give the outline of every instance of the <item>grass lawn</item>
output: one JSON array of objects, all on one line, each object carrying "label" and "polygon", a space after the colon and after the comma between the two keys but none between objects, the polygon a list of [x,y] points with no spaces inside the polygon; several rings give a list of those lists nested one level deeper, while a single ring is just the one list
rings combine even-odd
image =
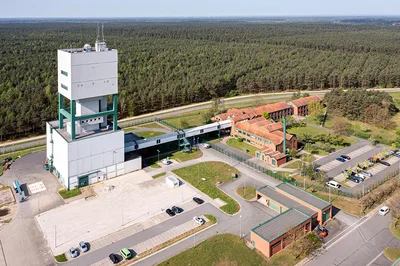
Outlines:
[{"label": "grass lawn", "polygon": [[[232,181],[232,173],[239,174],[239,172],[236,168],[232,167],[227,164],[220,162],[205,162],[178,169],[173,171],[174,173],[200,190],[211,197],[213,199],[219,198],[227,204],[221,207],[220,209],[229,214],[233,214],[239,211],[240,207],[236,201],[216,187],[217,182],[226,183]],[[206,180],[202,180],[203,177]]]},{"label": "grass lawn", "polygon": [[[204,120],[199,112],[196,113],[194,113],[178,117],[170,118],[165,119],[164,121],[172,125],[177,128],[181,128],[183,129],[188,128],[204,125]],[[187,126],[184,128],[182,128],[181,124],[182,119],[183,120],[187,122]]]},{"label": "grass lawn", "polygon": [[[288,133],[297,135],[300,134],[318,135],[319,134],[333,134],[322,127],[320,128],[313,127],[309,126],[304,126],[306,127],[296,127],[288,129]],[[340,136],[343,137],[346,142],[350,144],[354,144],[356,141],[355,139],[344,136]]]},{"label": "grass lawn", "polygon": [[400,259],[400,249],[394,248],[389,248],[389,247],[384,249],[384,253],[387,258],[393,262],[395,262],[399,257]]},{"label": "grass lawn", "polygon": [[161,166],[157,164],[157,161],[155,161],[153,162],[149,165],[151,168],[161,168]]},{"label": "grass lawn", "polygon": [[203,215],[209,220],[210,220],[210,221],[211,224],[215,224],[217,221],[216,217],[212,216],[214,215],[208,214]]},{"label": "grass lawn", "polygon": [[304,160],[302,161],[309,162],[309,163],[315,161],[316,159],[313,155],[307,154],[303,154],[302,156],[301,154],[301,158]]},{"label": "grass lawn", "polygon": [[142,124],[137,126],[137,127],[150,128],[165,128],[156,122],[152,122],[150,123]]},{"label": "grass lawn", "polygon": [[163,135],[167,133],[156,131],[142,131],[140,132],[135,132],[134,134],[142,138],[143,139],[145,139],[153,137]]},{"label": "grass lawn", "polygon": [[399,239],[400,239],[400,225],[398,225],[396,229],[394,226],[394,222],[392,222],[390,226],[390,230],[393,235]]},{"label": "grass lawn", "polygon": [[166,172],[162,172],[162,173],[152,176],[153,179],[161,177],[166,175]]},{"label": "grass lawn", "polygon": [[79,188],[75,188],[70,190],[69,191],[65,189],[59,190],[59,193],[63,199],[65,199],[73,197],[81,194],[81,192]]},{"label": "grass lawn", "polygon": [[124,132],[129,132],[138,128],[135,126],[131,126],[133,127],[129,127],[123,128]]},{"label": "grass lawn", "polygon": [[253,187],[245,187],[241,186],[236,189],[236,193],[241,197],[246,200],[251,200],[255,198],[256,196],[256,189]]},{"label": "grass lawn", "polygon": [[[396,138],[396,129],[383,129],[370,124],[365,123],[360,121],[351,121],[343,117],[343,119],[350,124],[350,134],[364,139],[368,139],[369,134],[370,135],[376,138],[376,136],[380,136],[382,140],[383,140],[389,143]],[[332,123],[334,116],[328,115],[327,122],[326,120],[325,127],[328,128],[332,128]],[[393,117],[393,121],[400,127],[400,114]]]},{"label": "grass lawn", "polygon": [[248,151],[247,153],[253,156],[255,156],[255,154],[258,149],[255,147],[245,142],[240,142],[238,138],[231,138],[225,143],[230,146],[243,152],[244,152],[243,149],[247,149]]},{"label": "grass lawn", "polygon": [[195,150],[190,153],[186,153],[181,151],[173,153],[170,157],[169,155],[169,159],[173,159],[179,161],[177,162],[182,162],[194,159],[196,159],[202,156],[202,154],[201,150]]},{"label": "grass lawn", "polygon": [[[350,198],[342,196],[341,196],[331,193],[331,201],[332,205],[333,205],[339,209],[347,213],[359,216],[360,215],[361,207],[359,200],[355,198]],[[313,194],[327,201],[329,201],[329,194],[325,192],[315,192]]]},{"label": "grass lawn", "polygon": [[299,160],[295,160],[297,161],[294,161],[284,166],[282,166],[283,168],[296,169],[300,169],[301,163],[301,161]]},{"label": "grass lawn", "polygon": [[62,255],[55,256],[55,260],[58,262],[67,262],[67,258],[66,258],[65,254],[60,254]]},{"label": "grass lawn", "polygon": [[206,240],[195,247],[187,250],[159,264],[160,266],[173,265],[190,265],[192,266],[215,265],[268,265],[266,259],[255,250],[251,250],[245,246],[244,241],[237,236],[229,234],[218,234]]},{"label": "grass lawn", "polygon": [[[29,149],[18,151],[5,155],[0,155],[0,162],[2,162],[5,158],[10,157],[11,157],[14,161],[17,157],[22,156],[38,151],[45,150],[46,148],[46,146],[41,146],[37,147]],[[0,168],[0,177],[3,173],[4,168],[2,165]]]},{"label": "grass lawn", "polygon": [[215,139],[212,140],[206,142],[208,143],[213,144],[220,142],[222,139],[217,139],[219,138]]}]

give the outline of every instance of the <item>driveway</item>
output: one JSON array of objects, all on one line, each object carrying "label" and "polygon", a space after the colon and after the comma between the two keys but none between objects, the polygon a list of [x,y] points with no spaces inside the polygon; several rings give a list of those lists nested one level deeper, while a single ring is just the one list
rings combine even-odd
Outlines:
[{"label": "driveway", "polygon": [[382,216],[376,215],[369,218],[360,219],[358,223],[352,227],[343,235],[335,239],[326,245],[325,251],[306,265],[313,266],[325,265],[328,266],[360,266],[371,265],[378,260],[381,264],[376,264],[382,266],[391,265],[381,257],[385,247],[395,247],[400,248],[400,240],[394,237],[389,230],[389,226],[391,222],[391,215]]},{"label": "driveway", "polygon": [[46,265],[55,265],[54,258],[48,247],[47,243],[34,218],[37,214],[57,207],[64,204],[58,193],[58,189],[62,187],[56,177],[42,169],[41,161],[45,160],[45,151],[40,151],[25,156],[15,161],[9,170],[5,172],[1,178],[2,182],[12,187],[12,183],[16,178],[22,184],[30,184],[42,181],[47,190],[29,196],[28,200],[22,204],[18,203],[16,215],[10,223],[2,228],[0,232],[0,237],[7,265],[26,265],[27,261],[31,265],[35,265],[39,266]]}]

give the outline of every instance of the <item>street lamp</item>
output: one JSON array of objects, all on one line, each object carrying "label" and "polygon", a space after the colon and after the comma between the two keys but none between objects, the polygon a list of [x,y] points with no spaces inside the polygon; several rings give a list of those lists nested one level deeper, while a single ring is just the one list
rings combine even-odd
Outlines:
[{"label": "street lamp", "polygon": [[159,158],[160,150],[157,149],[158,155],[158,161],[159,163]]},{"label": "street lamp", "polygon": [[240,238],[242,238],[242,225],[241,227],[242,221],[242,217],[240,214]]}]

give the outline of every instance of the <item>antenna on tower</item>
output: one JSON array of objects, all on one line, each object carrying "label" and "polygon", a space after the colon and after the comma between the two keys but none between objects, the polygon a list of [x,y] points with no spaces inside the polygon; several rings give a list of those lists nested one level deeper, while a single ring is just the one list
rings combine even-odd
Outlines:
[{"label": "antenna on tower", "polygon": [[99,22],[97,22],[97,35],[96,42],[98,42],[100,37],[100,33]]},{"label": "antenna on tower", "polygon": [[102,24],[102,42],[105,42],[104,31],[104,21]]}]

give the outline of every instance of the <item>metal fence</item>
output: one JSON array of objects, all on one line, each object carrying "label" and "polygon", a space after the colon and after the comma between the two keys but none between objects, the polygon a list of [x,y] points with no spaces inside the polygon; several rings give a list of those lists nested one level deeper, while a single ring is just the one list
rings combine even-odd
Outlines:
[{"label": "metal fence", "polygon": [[277,172],[273,171],[262,166],[256,163],[250,161],[246,158],[239,155],[231,152],[215,144],[211,144],[211,147],[217,151],[222,153],[242,163],[251,167],[256,170],[261,172],[278,180],[292,184],[292,185],[307,189],[334,194],[347,197],[356,198],[360,198],[371,191],[392,178],[398,175],[399,171],[391,173],[383,179],[380,180],[368,186],[364,187],[364,192],[362,189],[351,192],[343,191],[335,189],[330,189],[324,185],[312,184],[306,181],[302,182],[290,177],[283,176]]},{"label": "metal fence", "polygon": [[0,155],[11,153],[15,152],[29,149],[41,146],[46,145],[46,139],[39,139],[41,140],[37,140],[29,142],[16,143],[15,145],[10,145],[2,147],[0,147]]}]

